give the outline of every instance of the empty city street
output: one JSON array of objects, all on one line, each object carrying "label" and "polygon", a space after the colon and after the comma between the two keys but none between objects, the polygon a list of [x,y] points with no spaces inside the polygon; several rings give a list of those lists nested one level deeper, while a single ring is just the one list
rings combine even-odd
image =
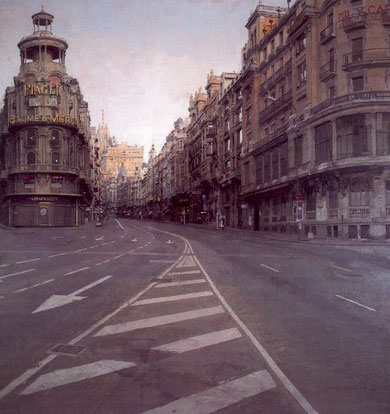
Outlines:
[{"label": "empty city street", "polygon": [[347,250],[342,245],[332,246],[271,240],[253,232],[201,229],[197,226],[111,218],[99,229],[91,223],[79,228],[0,230],[0,405],[1,413],[168,413],[316,413],[388,413],[390,408],[389,385],[389,261],[387,257]]}]

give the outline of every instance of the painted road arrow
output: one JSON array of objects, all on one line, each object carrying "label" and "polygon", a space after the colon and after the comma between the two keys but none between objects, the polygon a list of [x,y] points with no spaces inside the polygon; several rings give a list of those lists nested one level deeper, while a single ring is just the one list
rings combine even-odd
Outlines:
[{"label": "painted road arrow", "polygon": [[84,299],[86,298],[82,296],[76,296],[81,293],[107,280],[113,276],[111,275],[102,278],[74,292],[68,295],[53,295],[42,304],[34,311],[31,313],[36,313],[66,305],[67,304]]}]

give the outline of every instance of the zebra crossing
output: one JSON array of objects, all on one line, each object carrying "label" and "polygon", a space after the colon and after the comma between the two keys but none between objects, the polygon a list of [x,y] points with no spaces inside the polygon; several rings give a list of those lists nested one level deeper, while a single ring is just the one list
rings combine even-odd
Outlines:
[{"label": "zebra crossing", "polygon": [[[288,400],[246,334],[231,316],[198,262],[190,245],[186,243],[184,254],[158,281],[153,283],[128,306],[124,307],[102,326],[84,338],[77,344],[85,347],[85,351],[73,359],[62,356],[52,362],[20,392],[21,398],[33,398],[29,404],[30,413],[38,412],[41,408],[39,401],[47,407],[51,392],[58,398],[68,398],[75,386],[86,393],[86,403],[96,380],[99,392],[89,403],[94,404],[98,398],[102,398],[96,413],[122,413],[157,414],[176,413],[207,414],[226,409],[230,412],[294,413],[299,412]],[[141,399],[136,391],[140,381],[143,387]],[[57,414],[62,414],[61,408],[56,407]],[[144,389],[150,390],[150,396],[145,393]],[[111,399],[116,400],[113,407]]]}]

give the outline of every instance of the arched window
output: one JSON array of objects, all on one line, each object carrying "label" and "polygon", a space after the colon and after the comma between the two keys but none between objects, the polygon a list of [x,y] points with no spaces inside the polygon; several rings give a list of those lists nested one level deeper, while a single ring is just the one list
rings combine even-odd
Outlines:
[{"label": "arched window", "polygon": [[27,155],[27,164],[30,165],[35,165],[36,163],[36,156],[34,152],[28,152]]},{"label": "arched window", "polygon": [[36,144],[36,130],[32,129],[28,129],[27,132],[27,146],[32,147],[34,147]]},{"label": "arched window", "polygon": [[52,165],[59,165],[60,163],[60,154],[57,152],[52,152]]},{"label": "arched window", "polygon": [[57,130],[51,130],[50,133],[50,143],[51,147],[59,147],[60,145],[60,138],[59,131]]}]

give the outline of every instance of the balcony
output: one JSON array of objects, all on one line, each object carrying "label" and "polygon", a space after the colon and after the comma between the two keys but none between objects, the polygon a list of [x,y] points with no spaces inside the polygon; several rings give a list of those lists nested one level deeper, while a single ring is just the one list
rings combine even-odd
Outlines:
[{"label": "balcony", "polygon": [[262,111],[260,111],[259,116],[259,122],[263,122],[272,117],[276,115],[281,111],[285,109],[286,107],[292,103],[292,92],[291,90],[285,94],[278,99]]},{"label": "balcony", "polygon": [[320,81],[323,82],[327,81],[328,80],[336,75],[336,67],[337,69],[336,61],[334,60],[332,60],[328,62],[320,68]]},{"label": "balcony", "polygon": [[353,53],[344,54],[343,59],[343,69],[346,71],[351,71],[356,69],[360,69],[364,67],[381,67],[379,66],[387,67],[390,63],[390,48],[374,48],[372,49],[364,49],[352,52]]},{"label": "balcony", "polygon": [[321,44],[325,44],[329,41],[335,38],[334,24],[332,23],[331,22],[325,29],[321,31],[320,36],[320,42]]},{"label": "balcony", "polygon": [[343,28],[346,33],[348,33],[355,30],[365,29],[367,26],[367,16],[364,14],[360,15],[358,15],[354,16],[344,19],[340,22],[340,27]]},{"label": "balcony", "polygon": [[14,167],[7,169],[8,174],[15,174],[27,172],[42,173],[51,172],[49,171],[54,171],[58,173],[70,174],[79,175],[80,171],[78,168],[68,166],[64,165],[53,164],[49,165],[35,164],[24,164]]}]

